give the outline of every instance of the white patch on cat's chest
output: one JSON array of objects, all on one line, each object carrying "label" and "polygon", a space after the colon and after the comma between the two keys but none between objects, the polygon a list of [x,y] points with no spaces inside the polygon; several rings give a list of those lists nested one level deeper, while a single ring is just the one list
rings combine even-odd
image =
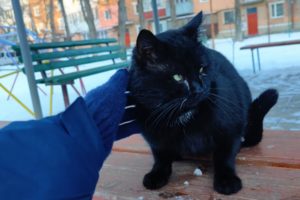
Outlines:
[{"label": "white patch on cat's chest", "polygon": [[177,120],[178,120],[179,123],[184,125],[185,124],[188,122],[189,122],[189,121],[192,117],[194,113],[194,111],[189,111],[179,116]]}]

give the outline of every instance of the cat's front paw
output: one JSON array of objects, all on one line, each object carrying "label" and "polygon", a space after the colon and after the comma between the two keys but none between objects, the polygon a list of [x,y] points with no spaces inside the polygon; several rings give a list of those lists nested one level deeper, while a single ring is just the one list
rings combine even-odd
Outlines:
[{"label": "cat's front paw", "polygon": [[224,176],[215,176],[214,183],[214,189],[218,192],[222,194],[228,195],[236,193],[242,188],[242,183],[241,179],[237,176],[235,175],[231,175],[233,176],[222,177]]},{"label": "cat's front paw", "polygon": [[144,187],[146,187],[148,189],[155,190],[153,189],[158,189],[164,186],[168,183],[169,177],[171,175],[163,175],[163,174],[156,171],[152,171],[150,172],[144,176],[143,183]]}]

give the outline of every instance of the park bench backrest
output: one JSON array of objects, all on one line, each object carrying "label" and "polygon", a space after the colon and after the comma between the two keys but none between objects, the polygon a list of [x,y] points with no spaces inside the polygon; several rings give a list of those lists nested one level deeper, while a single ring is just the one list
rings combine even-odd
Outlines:
[{"label": "park bench backrest", "polygon": [[[43,79],[50,79],[47,76],[46,71],[71,67],[98,62],[106,61],[110,60],[112,64],[107,67],[103,66],[103,71],[107,71],[111,68],[118,68],[118,62],[125,62],[120,60],[126,58],[126,51],[125,53],[121,51],[121,46],[119,46],[116,39],[112,38],[108,38],[104,39],[96,39],[77,41],[58,42],[33,44],[29,45],[31,52],[32,59],[35,72],[41,72]],[[20,47],[16,45],[12,48],[17,52],[20,63],[22,59],[20,51]],[[46,82],[41,80],[37,83],[44,83]],[[98,70],[94,72],[102,72]],[[122,64],[120,67],[124,67]]]}]

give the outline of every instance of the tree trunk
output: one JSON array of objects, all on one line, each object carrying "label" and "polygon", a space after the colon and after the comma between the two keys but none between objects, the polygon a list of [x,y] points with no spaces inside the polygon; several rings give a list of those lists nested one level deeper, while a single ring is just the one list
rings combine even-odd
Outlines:
[{"label": "tree trunk", "polygon": [[125,55],[126,49],[125,39],[126,29],[126,23],[127,17],[126,13],[125,0],[119,0],[118,3],[118,17],[119,23],[118,30],[119,42],[122,49],[122,51]]},{"label": "tree trunk", "polygon": [[212,2],[213,0],[208,1],[210,2],[210,23],[211,37],[212,45],[212,49],[215,49],[215,27],[214,22],[215,18],[214,20],[213,6],[213,2]]},{"label": "tree trunk", "polygon": [[235,0],[235,38],[237,41],[241,41],[243,38],[242,34],[242,30],[241,13],[240,4],[240,0]]},{"label": "tree trunk", "polygon": [[93,11],[92,10],[91,5],[89,0],[80,0],[81,7],[83,15],[84,18],[87,24],[88,25],[90,38],[97,38],[97,33],[94,21]]},{"label": "tree trunk", "polygon": [[141,30],[145,28],[145,22],[144,13],[143,0],[137,0],[137,5],[138,13],[139,17],[140,29]]},{"label": "tree trunk", "polygon": [[169,0],[170,6],[171,23],[171,28],[175,29],[177,27],[176,24],[176,5],[175,0]]},{"label": "tree trunk", "polygon": [[38,33],[34,20],[32,12],[32,8],[30,7],[28,7],[28,13],[30,18],[30,22],[32,31],[36,33],[37,35]]},{"label": "tree trunk", "polygon": [[56,41],[56,29],[54,19],[54,0],[50,0],[49,5],[49,11],[48,15],[50,19],[50,25],[51,33],[52,41]]},{"label": "tree trunk", "polygon": [[64,23],[66,34],[66,39],[67,41],[71,40],[71,36],[68,22],[67,16],[66,14],[63,0],[58,0],[61,10],[61,13],[63,17]]},{"label": "tree trunk", "polygon": [[267,2],[265,2],[266,10],[267,25],[268,40],[269,44],[271,42],[270,31],[270,18],[269,7],[269,3]]}]

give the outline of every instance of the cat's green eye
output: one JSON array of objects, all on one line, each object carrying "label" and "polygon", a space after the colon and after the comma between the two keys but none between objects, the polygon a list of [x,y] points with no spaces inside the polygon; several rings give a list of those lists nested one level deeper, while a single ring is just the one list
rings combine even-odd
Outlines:
[{"label": "cat's green eye", "polygon": [[199,70],[199,76],[202,77],[207,75],[208,74],[204,73],[204,67],[201,67]]},{"label": "cat's green eye", "polygon": [[182,81],[183,79],[184,78],[180,75],[178,74],[174,74],[176,75],[173,75],[173,79],[178,82]]},{"label": "cat's green eye", "polygon": [[200,74],[204,73],[203,72],[203,67],[201,67],[199,71]]}]

